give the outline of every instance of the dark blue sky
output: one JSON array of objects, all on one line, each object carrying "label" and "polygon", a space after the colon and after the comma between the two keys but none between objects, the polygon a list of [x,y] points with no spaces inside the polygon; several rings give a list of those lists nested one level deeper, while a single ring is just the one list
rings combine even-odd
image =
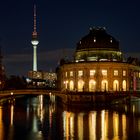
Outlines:
[{"label": "dark blue sky", "polygon": [[35,2],[37,6],[37,29],[39,37],[40,42],[38,48],[38,69],[43,70],[53,70],[59,61],[60,58],[70,53],[75,49],[76,45],[80,38],[88,34],[90,27],[97,26],[106,27],[108,33],[112,35],[117,39],[120,40],[120,47],[123,52],[134,56],[139,57],[140,47],[140,4],[139,0],[128,1],[126,0],[88,0],[36,0],[38,1],[30,0],[26,0],[22,1],[16,0],[9,0],[5,1],[1,1],[0,8],[0,45],[2,46],[2,50],[4,58],[4,63],[7,75],[8,74],[26,75],[28,71],[32,69],[32,53],[31,36],[33,29],[33,6]]}]

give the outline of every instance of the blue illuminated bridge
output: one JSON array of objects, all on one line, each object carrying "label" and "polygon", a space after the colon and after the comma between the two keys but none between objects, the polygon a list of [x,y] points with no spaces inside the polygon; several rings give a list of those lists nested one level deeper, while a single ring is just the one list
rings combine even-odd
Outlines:
[{"label": "blue illuminated bridge", "polygon": [[133,96],[140,98],[140,92],[99,92],[95,93],[91,92],[72,92],[64,91],[66,92],[61,92],[57,90],[53,90],[35,89],[25,89],[21,90],[10,90],[0,91],[0,99],[4,98],[8,98],[15,97],[21,95],[47,95],[51,97],[51,96],[55,96],[56,98],[60,98],[63,103],[69,104],[74,103],[72,104],[83,103],[99,103],[103,102],[107,103],[116,101],[125,100],[125,99],[130,100],[131,97]]}]

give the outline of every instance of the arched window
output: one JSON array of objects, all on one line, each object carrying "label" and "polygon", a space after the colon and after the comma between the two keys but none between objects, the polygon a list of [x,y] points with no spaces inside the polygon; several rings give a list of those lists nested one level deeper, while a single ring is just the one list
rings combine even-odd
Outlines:
[{"label": "arched window", "polygon": [[119,91],[119,81],[118,80],[114,80],[113,83],[113,91]]},{"label": "arched window", "polygon": [[71,92],[73,89],[74,91],[74,83],[71,79],[69,87]]},{"label": "arched window", "polygon": [[101,85],[101,91],[104,91],[102,92],[107,91],[108,91],[108,81],[106,80],[102,80]]},{"label": "arched window", "polygon": [[89,83],[89,91],[91,92],[95,92],[96,90],[96,81],[94,80],[90,80]]},{"label": "arched window", "polygon": [[125,91],[126,91],[126,80],[123,80],[122,85],[122,90]]},{"label": "arched window", "polygon": [[68,81],[64,81],[64,88],[67,89],[68,89],[68,84],[69,82]]},{"label": "arched window", "polygon": [[68,83],[70,82],[66,81],[66,89],[68,89]]},{"label": "arched window", "polygon": [[79,80],[78,83],[78,91],[83,91],[84,89],[84,81],[83,80]]}]

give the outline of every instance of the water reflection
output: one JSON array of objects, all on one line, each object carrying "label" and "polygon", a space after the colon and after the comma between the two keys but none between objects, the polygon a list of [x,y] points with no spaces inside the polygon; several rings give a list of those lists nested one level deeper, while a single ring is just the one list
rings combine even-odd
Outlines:
[{"label": "water reflection", "polygon": [[129,140],[136,139],[134,140],[140,139],[140,101],[133,102],[127,105],[122,105],[104,108],[103,107],[97,108],[95,107],[91,109],[87,108],[85,109],[77,108],[66,108],[61,105],[56,104],[54,96],[51,96],[51,103],[50,98],[40,95],[41,96],[26,97],[22,99],[16,99],[14,105],[13,103],[2,105],[0,107],[0,140],[17,140],[22,139],[27,140],[25,139],[32,140],[64,140]]},{"label": "water reflection", "polygon": [[8,136],[8,140],[13,140],[14,128],[13,122],[14,120],[14,106],[13,102],[10,106],[10,123]]},{"label": "water reflection", "polygon": [[[66,140],[75,138],[78,140],[82,140],[86,139],[93,140],[99,139],[103,140],[107,140],[111,139],[112,140],[116,140],[123,139],[123,140],[127,139],[127,135],[128,135],[127,131],[127,127],[129,127],[127,123],[126,116],[125,114],[120,114],[114,111],[109,112],[109,110],[102,110],[98,111],[95,111],[75,113],[67,111],[64,111],[63,114],[63,124],[64,136],[63,136]],[[130,121],[129,119],[128,121]],[[76,122],[78,123],[75,123]]]},{"label": "water reflection", "polygon": [[[123,106],[119,111],[117,106],[117,109],[115,106],[115,110],[111,109],[105,109],[90,111],[87,112],[87,111],[77,113],[77,112],[64,111],[63,114],[63,121],[64,137],[67,139],[73,139],[74,136],[76,138],[74,139],[82,140],[86,139],[93,140],[99,139],[103,140],[107,140],[111,139],[114,140],[118,140],[135,139],[140,138],[140,110],[138,110],[139,106],[136,106],[140,104],[137,101],[136,105],[135,103],[131,105],[125,106],[127,105],[123,105]],[[71,127],[70,122],[70,117],[72,113],[74,117],[72,119],[75,124],[73,127]],[[70,129],[73,128],[73,130]],[[126,110],[127,107],[127,112]],[[77,131],[77,135],[76,133]]]},{"label": "water reflection", "polygon": [[96,120],[97,112],[96,111],[92,111],[90,112],[89,113],[89,140],[96,140]]},{"label": "water reflection", "polygon": [[14,110],[14,106],[15,105],[11,104],[10,111],[10,125],[13,126],[13,122]]},{"label": "water reflection", "polygon": [[127,137],[126,130],[127,132],[126,127],[126,123],[127,123],[126,119],[126,115],[123,114],[122,117],[122,133],[123,139],[126,139]]},{"label": "water reflection", "polygon": [[38,116],[40,119],[41,123],[43,123],[44,110],[43,107],[43,95],[40,95],[38,98],[39,100],[37,108],[38,112]]},{"label": "water reflection", "polygon": [[3,115],[2,108],[0,105],[0,140],[4,140],[4,130],[3,117],[2,119]]}]

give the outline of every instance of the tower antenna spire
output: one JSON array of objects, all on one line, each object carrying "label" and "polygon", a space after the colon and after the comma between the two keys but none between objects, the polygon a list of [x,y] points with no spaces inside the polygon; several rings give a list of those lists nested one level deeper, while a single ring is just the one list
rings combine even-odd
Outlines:
[{"label": "tower antenna spire", "polygon": [[33,34],[33,38],[37,38],[37,32],[36,28],[37,30],[36,23],[36,5],[34,3],[34,27],[33,30],[34,28],[33,33],[32,36]]},{"label": "tower antenna spire", "polygon": [[34,22],[33,29],[32,38],[31,42],[33,46],[33,71],[37,71],[37,46],[39,42],[37,38],[37,32],[36,28],[37,30],[36,25],[36,5],[34,5],[34,16],[33,14],[34,18]]}]

